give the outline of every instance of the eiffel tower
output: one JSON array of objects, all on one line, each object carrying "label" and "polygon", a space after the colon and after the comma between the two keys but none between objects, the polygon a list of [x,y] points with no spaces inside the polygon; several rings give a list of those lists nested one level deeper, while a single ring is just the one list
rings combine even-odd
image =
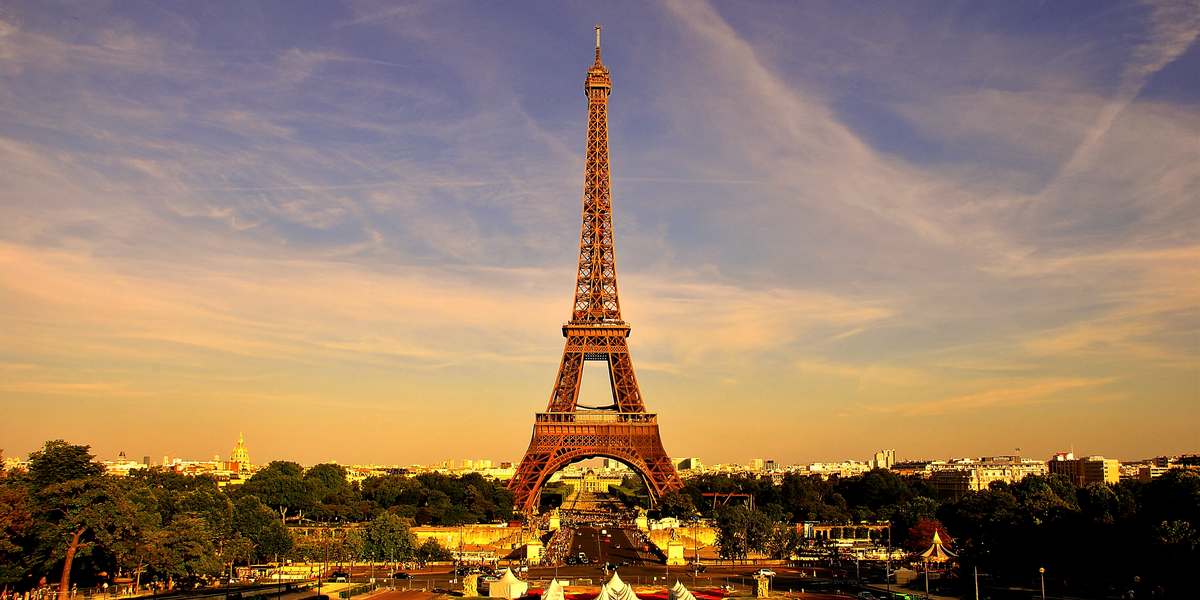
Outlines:
[{"label": "eiffel tower", "polygon": [[[644,478],[654,499],[683,485],[663,447],[655,414],[647,413],[635,375],[626,340],[630,333],[630,325],[621,319],[617,285],[611,201],[611,183],[607,118],[608,98],[612,85],[609,71],[601,62],[600,27],[596,27],[595,63],[588,69],[584,87],[588,102],[588,124],[579,261],[571,319],[561,327],[566,340],[563,355],[546,412],[536,414],[531,443],[508,488],[514,492],[514,506],[529,514],[537,509],[541,487],[552,474],[573,462],[596,457],[613,458],[627,465]],[[612,405],[584,406],[578,404],[584,361],[606,361],[612,393]]]}]

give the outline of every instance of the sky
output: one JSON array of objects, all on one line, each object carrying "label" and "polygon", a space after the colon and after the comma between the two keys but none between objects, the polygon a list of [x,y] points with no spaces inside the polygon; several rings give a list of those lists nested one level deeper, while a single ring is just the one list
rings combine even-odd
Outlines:
[{"label": "sky", "polygon": [[[562,350],[561,323],[569,318],[578,241],[586,110],[582,87],[598,22],[614,84],[609,110],[619,277],[633,360],[648,409],[658,413],[667,452],[708,462],[866,460],[876,449],[895,448],[899,459],[1008,454],[1044,457],[1060,449],[1127,459],[1200,451],[1200,3],[1194,2],[578,2],[2,2],[0,6],[0,445],[7,456],[23,456],[50,438],[90,444],[99,457],[226,456],[242,431],[253,459],[408,464],[467,458],[518,460],[528,444],[534,413],[545,408]],[[608,393],[602,366],[585,372],[584,400]]]}]

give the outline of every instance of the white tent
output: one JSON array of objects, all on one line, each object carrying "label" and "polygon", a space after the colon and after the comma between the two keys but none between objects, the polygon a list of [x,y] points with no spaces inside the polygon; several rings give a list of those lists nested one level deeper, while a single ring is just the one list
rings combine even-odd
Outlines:
[{"label": "white tent", "polygon": [[565,600],[565,596],[563,586],[557,579],[553,579],[551,582],[542,593],[541,600]]},{"label": "white tent", "polygon": [[600,593],[595,600],[638,600],[631,587],[621,580],[618,574],[614,573],[611,579],[601,587]]},{"label": "white tent", "polygon": [[528,589],[528,583],[521,581],[514,576],[510,569],[505,569],[500,578],[496,581],[491,582],[489,586],[488,595],[491,598],[505,598],[511,600],[524,596]]},{"label": "white tent", "polygon": [[668,600],[696,600],[695,596],[684,586],[677,580],[668,593]]}]

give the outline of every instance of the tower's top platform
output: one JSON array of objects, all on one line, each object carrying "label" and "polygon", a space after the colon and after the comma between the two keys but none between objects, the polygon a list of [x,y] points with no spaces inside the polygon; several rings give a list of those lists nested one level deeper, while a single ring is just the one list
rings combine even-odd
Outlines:
[{"label": "tower's top platform", "polygon": [[609,70],[603,64],[601,58],[600,33],[601,29],[600,25],[596,25],[595,30],[596,40],[594,64],[589,68],[585,82],[585,93],[589,95],[593,89],[601,89],[607,92],[611,91],[612,84]]}]

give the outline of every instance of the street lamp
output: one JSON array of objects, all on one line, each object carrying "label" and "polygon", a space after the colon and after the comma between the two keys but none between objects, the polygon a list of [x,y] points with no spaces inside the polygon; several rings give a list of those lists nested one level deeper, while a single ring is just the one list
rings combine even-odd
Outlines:
[{"label": "street lamp", "polygon": [[887,552],[885,566],[885,583],[889,598],[892,597],[890,586],[891,579],[890,566],[890,560],[892,552],[891,547],[892,536],[891,529],[891,523],[889,519],[888,523],[887,544]]},{"label": "street lamp", "polygon": [[1041,591],[1041,599],[1045,600],[1045,588],[1044,579],[1045,567],[1039,567],[1039,575]]}]

